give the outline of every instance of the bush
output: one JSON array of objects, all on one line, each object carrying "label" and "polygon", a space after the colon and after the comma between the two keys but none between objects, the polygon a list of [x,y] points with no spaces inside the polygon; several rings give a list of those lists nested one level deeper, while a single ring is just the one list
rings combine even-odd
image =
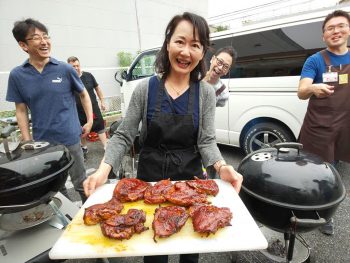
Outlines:
[{"label": "bush", "polygon": [[0,111],[0,118],[4,118],[15,117],[15,115],[16,111],[14,110],[10,110],[12,111]]}]

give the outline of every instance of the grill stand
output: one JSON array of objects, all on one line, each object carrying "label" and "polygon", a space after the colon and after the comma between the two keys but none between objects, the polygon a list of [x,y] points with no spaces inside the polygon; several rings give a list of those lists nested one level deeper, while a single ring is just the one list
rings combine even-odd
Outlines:
[{"label": "grill stand", "polygon": [[[260,256],[255,254],[257,258],[257,262],[262,261],[260,262],[265,262],[267,257],[271,262],[285,263],[283,262],[292,263],[303,263],[310,262],[312,257],[311,256],[311,249],[304,238],[300,234],[287,232],[283,233],[273,230],[260,224],[259,223],[261,232],[262,232],[269,243],[269,248],[273,242],[280,241],[284,246],[283,251],[286,251],[284,256],[273,253],[267,250],[260,250]],[[263,255],[266,258],[262,258]]]},{"label": "grill stand", "polygon": [[284,233],[285,245],[285,246],[287,250],[286,262],[289,263],[292,261],[294,248],[295,242],[295,233]]},{"label": "grill stand", "polygon": [[66,227],[69,223],[69,221],[67,219],[59,209],[57,205],[56,206],[55,202],[52,201],[49,203],[52,208],[53,209],[55,213],[58,217],[63,225],[63,228],[67,228]]}]

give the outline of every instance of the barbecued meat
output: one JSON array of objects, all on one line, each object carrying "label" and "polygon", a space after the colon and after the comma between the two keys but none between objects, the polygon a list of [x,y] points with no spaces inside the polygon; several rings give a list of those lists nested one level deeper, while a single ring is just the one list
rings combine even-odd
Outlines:
[{"label": "barbecued meat", "polygon": [[100,224],[103,235],[107,237],[120,240],[125,239],[130,239],[134,233],[142,233],[150,228],[144,226],[144,222],[146,221],[146,215],[144,211],[136,209],[129,209],[126,215],[117,215],[112,217],[105,221]]},{"label": "barbecued meat", "polygon": [[232,218],[232,214],[229,208],[225,207],[220,208],[215,206],[209,205],[211,206],[205,205],[198,205],[190,207],[189,212],[192,219],[193,228],[195,232],[210,234],[211,233],[216,233],[218,229],[227,226],[231,226],[230,222]]},{"label": "barbecued meat", "polygon": [[155,210],[154,219],[152,223],[152,227],[154,231],[154,240],[156,243],[156,237],[166,237],[170,236],[175,233],[179,232],[186,222],[189,216],[186,211],[185,207],[173,206],[168,206],[166,207],[160,207]]},{"label": "barbecued meat", "polygon": [[83,219],[85,224],[88,225],[94,225],[100,222],[120,213],[123,208],[123,204],[120,203],[117,199],[113,198],[111,200],[105,203],[101,204],[96,204],[86,208],[84,214]]},{"label": "barbecued meat", "polygon": [[113,195],[116,198],[122,202],[129,202],[136,201],[142,199],[143,199],[145,190],[150,186],[150,184],[141,180],[134,178],[124,178],[119,181],[114,190]]},{"label": "barbecued meat", "polygon": [[148,204],[159,204],[163,203],[167,201],[164,195],[166,194],[168,190],[172,187],[173,184],[171,183],[170,179],[166,179],[168,180],[162,180],[158,182],[154,185],[147,188],[144,195],[144,202]]},{"label": "barbecued meat", "polygon": [[170,202],[177,205],[184,206],[189,206],[193,205],[197,203],[208,203],[207,196],[206,194],[200,193],[195,190],[189,186],[186,182],[176,182],[168,191],[165,195],[165,198]]},{"label": "barbecued meat", "polygon": [[206,193],[206,194],[215,196],[217,195],[219,191],[219,187],[218,186],[214,180],[203,180],[196,177],[195,176],[195,180],[190,180],[185,182],[191,187],[197,191],[201,193]]}]

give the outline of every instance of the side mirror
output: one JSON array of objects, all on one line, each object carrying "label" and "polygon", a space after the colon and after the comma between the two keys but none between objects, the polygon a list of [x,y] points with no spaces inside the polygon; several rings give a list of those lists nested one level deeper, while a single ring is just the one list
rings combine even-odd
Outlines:
[{"label": "side mirror", "polygon": [[127,78],[127,71],[123,70],[125,71],[122,71],[121,76],[122,79],[126,80]]},{"label": "side mirror", "polygon": [[126,76],[127,74],[125,70],[121,71],[118,71],[116,72],[114,77],[117,82],[118,82],[121,87],[123,83],[123,79],[126,79]]}]

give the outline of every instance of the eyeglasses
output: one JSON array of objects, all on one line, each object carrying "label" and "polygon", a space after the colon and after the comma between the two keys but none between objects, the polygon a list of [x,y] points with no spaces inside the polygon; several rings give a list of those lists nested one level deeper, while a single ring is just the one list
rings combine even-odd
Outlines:
[{"label": "eyeglasses", "polygon": [[337,25],[332,25],[327,27],[326,29],[325,27],[325,32],[329,33],[333,33],[337,27],[340,31],[344,31],[349,28],[349,24],[341,23]]},{"label": "eyeglasses", "polygon": [[36,42],[41,42],[42,40],[49,41],[51,37],[48,35],[41,35],[43,36],[37,35],[35,35],[30,38],[25,39],[28,40],[32,40]]},{"label": "eyeglasses", "polygon": [[230,65],[226,63],[221,59],[217,57],[214,58],[216,58],[216,62],[217,66],[221,67],[221,65],[224,71],[228,71],[230,67]]}]

